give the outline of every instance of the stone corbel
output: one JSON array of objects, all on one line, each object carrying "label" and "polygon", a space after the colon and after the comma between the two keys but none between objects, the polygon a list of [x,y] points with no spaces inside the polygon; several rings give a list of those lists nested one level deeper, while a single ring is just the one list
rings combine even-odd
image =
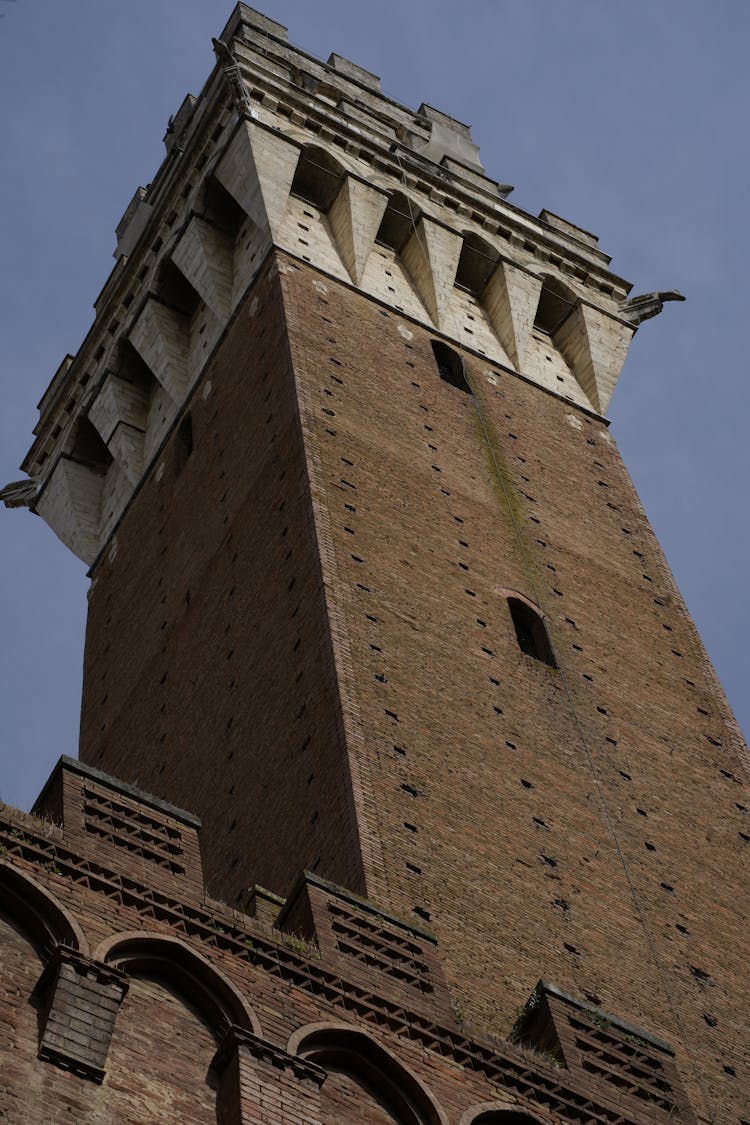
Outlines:
[{"label": "stone corbel", "polygon": [[481,301],[491,325],[501,344],[517,371],[523,373],[527,347],[530,340],[543,281],[528,271],[505,260],[500,260],[482,294]]},{"label": "stone corbel", "polygon": [[69,454],[61,454],[33,504],[33,510],[39,514],[58,537],[75,555],[89,565],[93,562],[99,549],[100,539],[102,499],[105,474],[102,468],[79,459]]},{"label": "stone corbel", "polygon": [[112,967],[90,960],[71,948],[59,945],[36,986],[35,994],[42,1007],[43,1021],[38,1057],[100,1084],[105,1074],[105,1065],[117,1014],[129,986],[125,975]]},{"label": "stone corbel", "polygon": [[595,410],[602,415],[607,409],[627,354],[635,328],[619,319],[608,315],[598,308],[579,301],[557,330],[553,334],[553,340]]},{"label": "stone corbel", "polygon": [[216,178],[242,208],[256,226],[265,232],[272,242],[276,241],[286,208],[300,153],[299,147],[272,130],[252,121],[242,120],[215,171]]},{"label": "stone corbel", "polygon": [[167,392],[178,407],[182,402],[187,389],[188,379],[189,332],[187,317],[164,303],[154,296],[150,295],[133,326],[130,335],[131,342],[154,376]]},{"label": "stone corbel", "polygon": [[423,214],[419,218],[411,235],[401,251],[401,257],[411,281],[437,329],[449,329],[449,312],[454,282],[462,246],[462,238],[453,231]]},{"label": "stone corbel", "polygon": [[230,314],[232,302],[234,244],[230,236],[218,227],[194,213],[171,254],[172,260],[187,280],[218,319],[224,323]]},{"label": "stone corbel", "polygon": [[338,252],[354,284],[360,285],[388,200],[386,193],[351,175],[347,175],[328,213],[328,219]]},{"label": "stone corbel", "polygon": [[128,380],[122,378],[113,372],[108,372],[97,393],[88,408],[88,415],[119,466],[131,483],[135,485],[140,479],[143,467],[143,453],[148,407],[148,394]]}]

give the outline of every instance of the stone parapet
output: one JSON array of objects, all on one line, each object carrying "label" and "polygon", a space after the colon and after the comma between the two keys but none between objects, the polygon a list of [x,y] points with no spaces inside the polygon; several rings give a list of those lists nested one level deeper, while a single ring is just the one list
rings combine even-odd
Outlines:
[{"label": "stone parapet", "polygon": [[[273,930],[219,904],[182,898],[177,880],[168,891],[139,871],[119,876],[102,851],[97,863],[81,850],[80,808],[60,794],[60,779],[75,773],[76,764],[66,759],[58,765],[36,808],[62,817],[62,824],[47,833],[43,818],[22,817],[27,829],[19,833],[11,810],[0,811],[0,887],[15,890],[3,899],[11,927],[0,921],[0,948],[22,985],[2,999],[5,1026],[23,1027],[0,1094],[0,1115],[11,1115],[22,1100],[29,1120],[42,1116],[53,1125],[69,1120],[72,1103],[82,1119],[94,1119],[104,1096],[110,1116],[136,1104],[142,1120],[178,1120],[173,1109],[185,1099],[215,1102],[218,1121],[226,1125],[277,1121],[326,1122],[345,1107],[350,1119],[368,1121],[373,1088],[391,1113],[408,1104],[414,1122],[468,1121],[495,1104],[515,1111],[518,1120],[617,1125],[693,1121],[667,1047],[547,985],[541,986],[519,1043],[477,1037],[459,1026],[448,1002],[429,1011],[416,1000],[412,980],[404,972],[359,973],[361,955],[391,961],[409,945],[409,965],[424,957],[423,980],[437,982],[440,958],[432,936],[307,873],[299,879]],[[80,775],[114,800],[125,799],[144,816],[165,816],[195,828],[189,816],[98,772],[83,768]],[[22,967],[36,960],[31,943],[43,928],[49,935],[41,978],[25,996]],[[644,1104],[643,1083],[633,1077],[646,1064],[670,1067],[666,1083],[647,1075],[654,1101]],[[36,1046],[31,1025],[17,1021],[30,1000],[39,1010]],[[151,1014],[132,1039],[132,1020],[147,995]],[[132,1085],[150,1049],[149,1081]],[[552,1021],[559,1048],[550,1049],[550,1033],[538,1030],[544,1019]],[[604,1079],[589,1073],[588,1054],[605,1070]],[[166,1017],[178,1039],[161,1038]],[[282,928],[292,924],[307,935],[304,941]]]},{"label": "stone parapet", "polygon": [[[239,4],[217,45],[217,65],[198,99],[188,95],[169,125],[166,159],[148,189],[138,188],[117,228],[117,264],[96,304],[96,320],[75,358],[67,357],[42,400],[36,439],[23,464],[33,487],[9,486],[3,497],[10,506],[32,506],[76,555],[91,564],[106,544],[148,470],[272,246],[279,248],[496,364],[516,372],[577,405],[604,414],[638,321],[626,313],[629,285],[612,273],[595,237],[546,210],[537,219],[506,202],[511,189],[486,178],[469,127],[427,104],[414,111],[382,95],[376,76],[333,53],[325,64],[290,44],[283,26]],[[550,284],[569,313],[551,328],[539,320],[542,296]]]}]

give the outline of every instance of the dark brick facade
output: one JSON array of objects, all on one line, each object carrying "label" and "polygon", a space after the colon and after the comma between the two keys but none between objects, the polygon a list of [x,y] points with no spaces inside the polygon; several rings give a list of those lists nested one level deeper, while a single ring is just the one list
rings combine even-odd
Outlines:
[{"label": "dark brick facade", "polygon": [[[296,144],[252,115],[230,72],[214,75],[188,146],[169,149],[148,239],[133,235],[99,305],[92,337],[48,393],[28,465],[47,475],[34,501],[91,568],[79,763],[63,758],[30,815],[4,809],[0,818],[0,1050],[0,1118],[13,1122],[246,1122],[597,1125],[748,1124],[746,913],[741,897],[748,839],[743,741],[603,418],[574,398],[574,358],[560,363],[559,392],[487,358],[466,326],[437,331],[442,305],[408,252],[402,258],[426,304],[423,320],[345,281],[330,238],[331,199],[310,202],[320,150],[308,148],[296,186],[309,204],[298,254],[278,247],[277,201],[242,192],[243,175],[291,191]],[[355,277],[357,230],[380,191],[350,177],[339,191],[357,193],[362,210],[338,215],[339,243]],[[603,274],[610,260],[560,219],[559,237]],[[577,309],[584,324],[627,326],[622,304],[598,314],[588,290]],[[280,27],[239,6],[264,48],[252,81],[267,81],[265,49]],[[289,70],[295,129],[306,97],[320,135],[313,86]],[[430,219],[435,261],[460,237]],[[608,301],[628,286],[612,275],[596,283]],[[392,233],[368,250],[395,265]],[[485,315],[459,283],[467,324]],[[471,158],[465,127],[453,122],[454,142]],[[526,287],[543,283],[527,266],[514,266]],[[54,418],[83,411],[69,433]],[[303,253],[317,237],[318,267]],[[476,207],[488,189],[475,173]]]},{"label": "dark brick facade", "polygon": [[[489,1121],[630,1125],[693,1120],[668,1047],[641,1030],[540,983],[518,1021],[515,1043],[471,1033],[463,1024],[441,970],[433,936],[308,873],[274,926],[207,897],[194,878],[195,857],[188,861],[188,880],[165,892],[135,874],[117,838],[99,845],[97,859],[80,846],[84,799],[66,801],[64,825],[5,808],[0,811],[0,885],[6,920],[0,920],[3,971],[0,975],[0,1045],[3,1051],[2,1115],[15,1125],[34,1121],[132,1123],[155,1121],[328,1125],[352,1121],[425,1123]],[[51,781],[52,790],[80,788],[82,778],[110,798],[155,818],[153,800],[66,758]],[[163,824],[185,824],[181,811],[164,806],[157,816]]]},{"label": "dark brick facade", "polygon": [[[436,932],[462,1017],[486,1032],[505,1034],[540,975],[644,1025],[673,1044],[691,1043],[680,1063],[695,1098],[732,1099],[739,1082],[723,1068],[742,1051],[735,996],[728,985],[741,971],[744,925],[738,899],[744,843],[738,790],[740,739],[724,698],[606,427],[600,420],[467,352],[467,371],[478,402],[438,378],[428,333],[343,286],[283,257],[281,275],[269,262],[252,318],[241,308],[228,337],[192,401],[194,452],[177,477],[166,449],[165,472],[146,483],[118,532],[116,557],[97,566],[90,605],[82,736],[82,757],[201,813],[208,886],[236,904],[255,881],[284,896],[305,866]],[[513,590],[542,606],[559,668],[553,669],[519,651],[506,600]]]}]

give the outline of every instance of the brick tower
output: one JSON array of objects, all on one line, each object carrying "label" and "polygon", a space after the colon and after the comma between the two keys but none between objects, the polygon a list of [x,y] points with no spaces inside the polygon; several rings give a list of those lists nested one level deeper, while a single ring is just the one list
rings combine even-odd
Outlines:
[{"label": "brick tower", "polygon": [[6,810],[3,820],[5,1050],[10,1061],[0,1111],[12,1121],[103,1121],[573,1123],[748,1122],[747,977],[741,862],[748,841],[741,736],[608,431],[605,413],[634,331],[677,293],[632,297],[593,235],[545,210],[535,218],[506,201],[511,189],[487,178],[468,127],[426,104],[415,112],[384,97],[375,76],[335,54],[324,64],[289,44],[284,28],[240,3],[216,45],[217,64],[199,98],[186,97],[166,136],[167,156],[148,189],[139,189],[117,229],[117,264],[96,302],[96,321],[76,357],[66,357],[43,398],[23,481],[3,490],[7,505],[32,507],[91,569],[79,762],[61,759],[31,815]]}]

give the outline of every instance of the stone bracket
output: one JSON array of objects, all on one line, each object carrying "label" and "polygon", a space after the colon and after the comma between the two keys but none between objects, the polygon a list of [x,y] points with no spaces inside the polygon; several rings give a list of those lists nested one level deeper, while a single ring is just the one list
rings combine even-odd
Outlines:
[{"label": "stone bracket", "polygon": [[243,209],[256,226],[267,232],[272,240],[276,241],[284,215],[300,153],[299,147],[274,131],[255,122],[242,120],[215,171],[216,178]]},{"label": "stone bracket", "polygon": [[320,1123],[320,1089],[326,1077],[325,1071],[319,1066],[282,1049],[237,1026],[231,1026],[213,1059],[212,1068],[219,1078],[218,1117],[222,1125],[276,1125],[279,1121],[302,1120],[308,1125]]},{"label": "stone bracket", "polygon": [[554,333],[553,340],[596,411],[601,414],[605,413],[613,393],[636,327],[608,315],[592,305],[579,301],[571,313]]},{"label": "stone bracket", "polygon": [[481,300],[493,329],[517,371],[523,372],[527,346],[531,335],[542,286],[541,279],[505,260],[501,260],[484,289]]},{"label": "stone bracket", "polygon": [[142,473],[144,438],[147,424],[148,394],[114,372],[109,371],[88,408],[88,415],[119,466],[132,484],[137,484]]},{"label": "stone bracket", "polygon": [[231,237],[215,225],[197,214],[193,214],[172,252],[172,260],[186,279],[220,321],[226,320],[231,310],[232,300],[234,243]]},{"label": "stone bracket", "polygon": [[412,283],[436,327],[442,330],[450,329],[449,317],[453,286],[463,242],[460,235],[422,214],[401,252],[401,257]]},{"label": "stone bracket", "polygon": [[360,285],[388,200],[387,194],[359,179],[349,175],[345,179],[328,213],[328,218],[338,251],[355,285]]},{"label": "stone bracket", "polygon": [[176,405],[180,405],[186,393],[188,378],[188,346],[189,336],[187,317],[165,304],[153,295],[149,295],[130,332],[130,340],[155,377],[168,393]]},{"label": "stone bracket", "polygon": [[109,966],[90,960],[69,947],[58,946],[34,990],[44,1006],[44,1018],[38,1057],[100,1084],[104,1077],[106,1060],[117,1013],[128,988],[126,975]]},{"label": "stone bracket", "polygon": [[64,453],[59,458],[37,497],[33,508],[45,521],[60,539],[76,556],[89,565],[93,562],[99,548],[102,499],[105,475],[101,468]]}]

